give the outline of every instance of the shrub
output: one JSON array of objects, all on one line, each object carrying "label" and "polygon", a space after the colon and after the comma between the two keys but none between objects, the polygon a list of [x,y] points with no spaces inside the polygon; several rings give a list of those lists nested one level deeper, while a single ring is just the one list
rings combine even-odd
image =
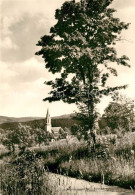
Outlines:
[{"label": "shrub", "polygon": [[8,163],[4,164],[1,168],[1,188],[3,193],[4,191],[4,195],[21,195],[19,194],[33,195],[38,194],[38,195],[42,194],[49,195],[51,194],[51,190],[49,188],[49,184],[47,178],[47,173],[44,168],[44,164],[43,160],[35,157],[35,153],[28,151],[22,154],[22,155],[15,158],[15,157]]}]

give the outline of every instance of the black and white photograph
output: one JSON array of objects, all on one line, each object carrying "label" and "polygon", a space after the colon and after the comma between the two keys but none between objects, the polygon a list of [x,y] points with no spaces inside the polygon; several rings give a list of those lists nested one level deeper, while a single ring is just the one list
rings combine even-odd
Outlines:
[{"label": "black and white photograph", "polygon": [[135,0],[0,0],[0,195],[129,195],[135,195],[135,53]]}]

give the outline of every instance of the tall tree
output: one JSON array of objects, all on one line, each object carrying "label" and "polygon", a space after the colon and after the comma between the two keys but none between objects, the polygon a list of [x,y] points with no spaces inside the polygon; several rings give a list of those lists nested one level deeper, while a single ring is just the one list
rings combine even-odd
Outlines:
[{"label": "tall tree", "polygon": [[42,55],[42,57],[45,61],[45,67],[54,74],[56,73],[60,73],[60,77],[55,79],[55,81],[47,81],[46,84],[52,87],[49,97],[46,97],[44,100],[49,102],[62,100],[68,103],[74,103],[79,104],[81,112],[79,116],[82,120],[82,124],[83,132],[87,137],[92,136],[95,143],[94,134],[94,122],[97,117],[97,113],[95,109],[97,103],[99,103],[102,95],[109,95],[113,91],[127,87],[125,86],[118,86],[112,87],[106,86],[106,83],[111,74],[117,77],[117,70],[113,67],[112,63],[130,67],[128,63],[127,64],[128,57],[124,55],[120,57],[117,56],[116,47],[115,48],[116,42],[120,40],[120,34],[123,29],[128,29],[129,24],[120,21],[119,18],[115,18],[112,14],[116,11],[109,7],[113,0],[80,0],[79,2],[73,1],[66,1],[61,8],[56,10],[55,15],[57,22],[50,30],[50,34],[41,37],[37,45],[42,47],[41,50],[36,53],[36,55]]},{"label": "tall tree", "polygon": [[134,128],[135,116],[135,107],[134,100],[130,99],[125,96],[118,93],[116,93],[113,95],[113,99],[114,101],[109,103],[109,104],[105,110],[103,115],[101,119],[105,121],[106,126],[110,127],[111,131],[112,132],[117,129],[119,132],[122,128],[125,132],[128,131],[132,131],[133,126]]}]

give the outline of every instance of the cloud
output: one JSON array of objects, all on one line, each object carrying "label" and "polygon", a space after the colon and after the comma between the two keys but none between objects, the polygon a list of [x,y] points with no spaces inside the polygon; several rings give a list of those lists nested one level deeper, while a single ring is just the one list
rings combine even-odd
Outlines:
[{"label": "cloud", "polygon": [[5,83],[6,81],[7,83],[9,79],[13,80],[11,79],[16,76],[16,72],[12,71],[14,70],[9,69],[7,64],[1,61],[0,64],[0,69],[1,69],[0,73],[0,77],[1,85]]},{"label": "cloud", "polygon": [[[40,37],[49,32],[49,27],[48,29],[49,24],[49,20],[48,20],[40,14],[39,15],[31,16],[28,14],[24,14],[26,15],[23,15],[18,19],[13,20],[12,16],[11,19],[6,16],[6,20],[3,16],[2,25],[3,26],[5,26],[2,33],[3,46],[3,50],[1,50],[1,60],[7,62],[19,62],[24,61],[34,56],[36,51],[38,50],[38,47],[36,47],[36,44],[40,38]],[[13,50],[10,49],[13,48]]]},{"label": "cloud", "polygon": [[36,80],[35,82],[29,83],[25,83],[17,85],[10,87],[5,84],[4,86],[0,86],[1,93],[0,96],[0,101],[1,115],[6,115],[19,117],[20,116],[38,116],[42,115],[43,112],[44,112],[45,115],[45,110],[43,111],[43,107],[44,105],[42,100],[45,96],[45,93],[47,93],[45,86],[39,85],[39,82],[38,85]]},{"label": "cloud", "polygon": [[[1,51],[1,60],[7,62],[19,62],[27,60],[35,55],[35,52],[38,51],[38,47],[36,47],[36,45],[41,36],[42,36],[47,33],[48,35],[50,27],[55,23],[54,13],[55,15],[55,9],[61,6],[61,4],[65,1],[63,0],[56,0],[58,1],[50,0],[48,3],[48,0],[40,0],[40,4],[38,0],[28,0],[30,1],[24,0],[7,0],[5,1],[1,1],[1,6],[0,4],[1,9],[0,20],[1,36],[0,38],[6,42],[5,47],[3,43],[3,47]],[[11,45],[15,50],[11,50]],[[11,41],[13,43],[15,44],[11,44]],[[7,35],[8,37],[8,42],[7,39]],[[6,46],[8,45],[9,47]]]},{"label": "cloud", "polygon": [[13,26],[12,25],[20,20],[20,17],[10,16],[5,15],[1,15],[0,25],[1,27],[1,35],[4,36],[10,35],[12,33],[9,28],[11,27],[9,26]]},{"label": "cloud", "polygon": [[28,60],[23,63],[18,64],[16,63],[8,63],[1,62],[0,65],[1,72],[0,73],[0,101],[1,115],[6,115],[19,117],[20,116],[37,116],[42,115],[43,112],[44,112],[45,115],[45,110],[43,111],[43,105],[44,107],[43,99],[48,93],[50,89],[42,83],[48,78],[48,74],[45,70],[43,64],[37,61],[37,60],[33,58]]},{"label": "cloud", "polygon": [[113,7],[121,9],[126,9],[124,8],[129,9],[127,8],[131,7],[135,6],[135,1],[133,0],[114,0],[113,4],[112,5]]},{"label": "cloud", "polygon": [[[51,114],[52,116],[56,116],[62,114],[62,109],[59,108],[65,107],[63,108],[66,109],[66,113],[71,113],[74,106],[72,105],[64,104],[60,102],[54,103],[50,105],[49,104],[48,102],[43,102],[43,100],[48,94],[50,90],[49,87],[44,85],[43,83],[45,79],[46,78],[39,78],[30,82],[22,82],[22,79],[19,81],[14,82],[10,80],[9,82],[8,77],[12,78],[14,80],[12,76],[14,76],[14,72],[10,71],[12,72],[8,72],[8,74],[7,78],[2,81],[1,80],[0,91],[1,91],[0,96],[0,101],[1,115],[13,116],[17,117],[26,116],[45,116],[47,107],[51,107]],[[5,70],[6,72],[6,67]]]},{"label": "cloud", "polygon": [[61,5],[66,1],[64,0],[46,0],[40,0],[40,2],[39,4],[39,0],[3,0],[1,4],[2,13],[9,16],[10,15],[19,15],[23,13],[31,13],[29,14],[33,15],[37,14],[42,13],[48,16],[50,16],[54,15],[56,9],[61,7]]},{"label": "cloud", "polygon": [[4,83],[4,82],[12,84],[15,83],[15,85],[19,85],[21,83],[32,82],[42,78],[45,80],[51,78],[51,73],[49,74],[47,70],[44,67],[44,63],[40,62],[36,59],[34,58],[32,58],[30,59],[20,63],[14,63],[8,62],[10,63],[1,62],[0,68],[1,66],[1,70],[0,75],[1,73],[0,81]]},{"label": "cloud", "polygon": [[10,38],[11,37],[5,37],[4,40],[1,41],[1,45],[0,46],[1,48],[0,49],[10,49],[8,50],[14,49],[14,50],[18,49],[18,46],[15,44],[13,42]]}]

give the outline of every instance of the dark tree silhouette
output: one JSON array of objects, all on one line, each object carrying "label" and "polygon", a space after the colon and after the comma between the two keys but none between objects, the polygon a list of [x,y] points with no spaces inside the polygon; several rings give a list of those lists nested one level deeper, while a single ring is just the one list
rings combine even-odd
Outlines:
[{"label": "dark tree silhouette", "polygon": [[42,57],[45,61],[45,67],[54,74],[56,73],[60,73],[60,77],[55,79],[55,81],[47,81],[46,84],[52,87],[49,97],[46,97],[44,100],[49,102],[62,100],[67,103],[76,103],[82,111],[78,118],[82,118],[82,128],[86,138],[87,139],[92,136],[95,143],[94,134],[94,121],[97,119],[96,104],[100,102],[100,98],[104,95],[109,95],[113,91],[127,87],[125,86],[118,86],[112,87],[106,86],[106,83],[111,74],[117,77],[117,70],[113,67],[112,63],[130,67],[128,63],[127,64],[128,57],[124,55],[120,57],[117,56],[117,53],[115,48],[116,42],[120,40],[120,34],[123,29],[128,29],[129,24],[120,21],[119,18],[115,18],[112,14],[116,11],[109,7],[113,0],[81,0],[79,2],[73,1],[67,1],[62,5],[61,9],[57,9],[55,15],[57,22],[50,30],[50,34],[42,37],[36,45],[42,47],[35,55],[42,55]]}]

